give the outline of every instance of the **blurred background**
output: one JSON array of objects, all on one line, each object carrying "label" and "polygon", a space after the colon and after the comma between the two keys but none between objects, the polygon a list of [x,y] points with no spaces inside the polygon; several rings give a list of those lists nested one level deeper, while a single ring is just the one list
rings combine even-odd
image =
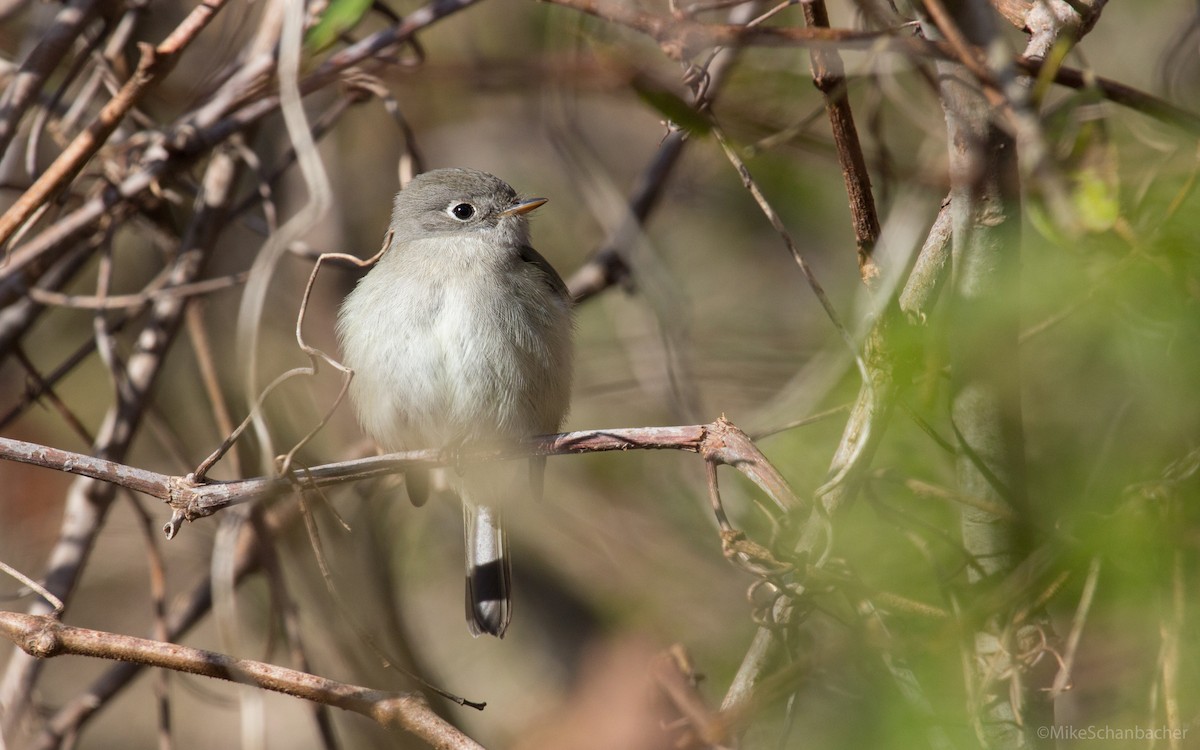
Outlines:
[{"label": "blurred background", "polygon": [[[482,168],[549,202],[533,216],[534,246],[570,279],[626,221],[628,200],[672,143],[687,70],[644,35],[563,5],[499,0],[456,8],[414,38],[326,74],[331,61],[393,25],[373,10],[320,50],[310,36],[299,70],[329,189],[325,202],[293,162],[290,136],[277,109],[171,161],[150,186],[64,247],[89,249],[54,288],[75,298],[38,297],[37,312],[3,341],[0,384],[1,435],[89,454],[154,307],[144,303],[97,310],[79,298],[140,293],[174,262],[187,231],[211,234],[199,279],[229,279],[227,287],[194,296],[167,349],[121,462],[169,474],[186,474],[218,446],[258,391],[282,372],[309,364],[293,334],[305,284],[321,251],[369,257],[379,248],[402,177],[419,166]],[[487,708],[478,712],[430,695],[437,711],[488,748],[686,748],[650,666],[673,644],[687,648],[709,707],[718,708],[757,630],[747,596],[755,578],[724,558],[699,456],[670,450],[551,457],[544,503],[508,507],[516,596],[507,638],[472,640],[463,622],[461,509],[447,499],[413,509],[396,481],[366,482],[203,518],[163,541],[166,505],[119,491],[102,516],[64,618],[71,625],[157,638],[155,609],[212,596],[177,642],[305,669],[336,680],[393,691],[420,687],[385,660]],[[1196,131],[1114,104],[1087,87],[1048,89],[1041,108],[1045,140],[1085,226],[1071,234],[1054,223],[1031,185],[1023,202],[1020,360],[993,363],[1021,373],[1030,510],[1042,574],[1020,589],[1023,601],[1046,607],[1059,637],[1078,635],[1069,689],[1057,701],[1058,721],[1076,727],[1188,727],[1183,743],[1095,739],[1087,747],[1193,746],[1199,737],[1195,606],[1200,407],[1200,222]],[[860,380],[845,344],[713,136],[697,120],[644,223],[617,246],[629,273],[577,306],[575,397],[565,430],[708,423],[723,415],[748,433],[803,499],[823,484]],[[832,520],[832,553],[849,584],[816,591],[750,707],[724,719],[747,747],[927,746],[934,725],[957,747],[975,743],[964,671],[963,557],[954,484],[942,342],[946,322],[934,312],[903,334],[917,360],[858,499]],[[711,92],[712,110],[858,342],[905,275],[948,190],[944,121],[928,63],[875,46],[843,51],[849,88],[884,230],[884,284],[872,293],[861,283],[841,170],[805,48],[747,47]],[[306,702],[191,676],[144,674],[89,716],[78,737],[46,738],[111,662],[67,656],[46,662],[8,746],[149,747],[161,742],[158,696],[169,696],[170,735],[176,747],[423,747],[352,713],[332,712],[332,741]],[[233,86],[277,30],[284,3],[228,2],[51,207],[10,252],[146,166],[157,134],[175,134],[229,90],[243,97],[221,105],[227,118],[272,95],[275,78]],[[159,43],[193,8],[184,2],[86,4],[90,14],[46,79],[0,159],[0,200],[9,207],[99,109],[137,61],[136,41]],[[1196,4],[1112,3],[1066,62],[1192,110],[1199,108]],[[72,476],[0,460],[0,561],[40,580],[70,518]],[[340,376],[325,366],[274,391],[262,411],[272,444],[249,432],[210,474],[217,479],[262,475],[334,405]],[[47,2],[8,2],[0,34],[8,101],[20,66],[69,7]],[[306,342],[336,357],[335,310],[360,273],[331,264],[319,274],[303,323]],[[782,556],[762,493],[730,468],[720,469],[722,498],[733,525]],[[296,458],[307,467],[374,453],[345,404]],[[226,214],[197,227],[195,197],[217,153],[237,165]],[[915,710],[884,665],[903,660],[920,682],[928,710]],[[829,3],[834,28],[872,28],[879,16],[842,1]],[[23,612],[32,600],[15,580],[2,581],[3,608]],[[17,316],[29,296],[8,277],[2,316]],[[255,528],[269,531],[268,555],[238,552]],[[786,2],[771,24],[803,26],[799,8]],[[884,620],[856,617],[858,597],[871,598]],[[667,19],[667,4],[613,5]],[[246,271],[274,245],[279,253],[246,283]],[[737,10],[683,9],[709,23]],[[1004,23],[1004,40],[1020,51],[1025,34]],[[389,10],[409,19],[419,4],[395,0]]]}]

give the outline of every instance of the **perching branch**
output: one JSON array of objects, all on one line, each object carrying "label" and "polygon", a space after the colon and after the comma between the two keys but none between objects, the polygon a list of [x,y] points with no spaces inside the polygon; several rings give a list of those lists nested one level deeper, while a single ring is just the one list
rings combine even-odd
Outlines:
[{"label": "perching branch", "polygon": [[85,476],[141,492],[165,501],[175,512],[166,532],[172,537],[181,523],[205,517],[231,506],[278,496],[292,491],[314,489],[398,473],[414,467],[436,467],[458,462],[513,460],[534,455],[559,455],[636,450],[679,450],[701,454],[708,460],[732,466],[756,483],[780,510],[803,507],[788,484],[742,430],[724,419],[705,425],[589,430],[537,437],[520,443],[492,448],[466,448],[453,457],[434,449],[410,451],[292,470],[287,476],[193,483],[189,477],[162,474],[80,454],[16,440],[0,437],[0,458]]}]

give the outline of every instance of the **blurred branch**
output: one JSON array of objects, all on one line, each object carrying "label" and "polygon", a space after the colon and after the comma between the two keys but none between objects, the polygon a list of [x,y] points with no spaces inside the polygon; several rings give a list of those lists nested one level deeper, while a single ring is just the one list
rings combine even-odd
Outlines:
[{"label": "blurred branch", "polygon": [[[1081,36],[1091,30],[1108,0],[991,0],[991,3],[1001,15],[1015,27],[1030,32],[1031,41],[1040,38],[1045,30],[1043,26],[1047,16],[1056,16],[1060,18],[1075,17],[1070,23],[1076,27],[1076,33]],[[1057,36],[1057,30],[1052,35]]]},{"label": "blurred branch", "polygon": [[[151,134],[151,144],[127,177],[117,184],[109,186],[35,236],[14,247],[0,266],[0,286],[13,279],[34,261],[44,256],[55,257],[63,252],[74,239],[105,217],[120,217],[129,210],[128,202],[147,191],[165,174],[190,167],[196,157],[278,109],[279,97],[260,90],[275,64],[270,54],[262,54],[242,62],[236,75],[206,103],[186,113],[164,129],[166,135]],[[406,16],[400,24],[380,31],[331,56],[300,83],[302,93],[310,93],[337,81],[342,71],[409,39],[418,31],[448,15],[471,5],[479,0],[436,0]]]},{"label": "blurred branch", "polygon": [[52,24],[22,64],[0,98],[0,154],[4,154],[19,129],[19,123],[28,107],[36,100],[44,83],[70,49],[71,44],[78,38],[96,11],[98,0],[71,0],[59,10]]},{"label": "blurred branch", "polygon": [[66,294],[58,292],[47,291],[37,287],[30,288],[28,294],[36,302],[45,306],[57,306],[96,310],[108,310],[120,308],[144,307],[156,299],[167,297],[183,297],[203,295],[227,289],[244,283],[247,275],[244,271],[231,275],[192,282],[175,286],[164,286],[166,279],[161,276],[157,282],[150,284],[140,292],[128,294],[95,296]]},{"label": "blurred branch", "polygon": [[1185,720],[1181,709],[1180,686],[1181,645],[1184,641],[1186,604],[1188,587],[1185,578],[1185,555],[1183,549],[1177,548],[1172,553],[1170,572],[1170,598],[1159,618],[1159,629],[1160,647],[1156,665],[1157,681],[1161,688],[1163,715],[1167,727],[1170,731],[1168,737],[1170,750],[1179,750],[1182,746],[1181,740],[1186,737]]},{"label": "blurred branch", "polygon": [[[118,381],[116,403],[108,410],[93,447],[96,460],[119,462],[129,449],[167,351],[182,321],[187,298],[168,297],[157,300]],[[45,581],[46,587],[68,604],[110,507],[117,484],[77,481],[70,492],[59,535],[50,554]],[[210,162],[204,178],[204,188],[197,200],[199,205],[182,239],[169,276],[169,282],[176,285],[189,283],[198,276],[219,232],[236,173],[236,166],[229,155],[218,153]],[[17,652],[8,662],[0,689],[0,702],[6,706],[3,722],[6,729],[20,722],[32,694],[40,663]],[[36,601],[29,611],[39,615],[45,608]]]},{"label": "blurred branch", "polygon": [[[807,45],[819,43],[829,43],[859,48],[872,46],[883,41],[890,43],[898,39],[887,32],[821,28],[809,28],[703,23],[684,18],[670,18],[642,12],[630,5],[592,0],[542,0],[551,4],[567,7],[637,31],[653,38],[668,57],[683,62],[701,50],[717,46],[755,45],[778,46]],[[916,41],[915,47],[927,46],[921,41],[908,37],[908,42],[900,41],[901,46]]]},{"label": "blurred branch", "polygon": [[[235,352],[243,374],[246,394],[258,393],[259,338],[262,332],[262,319],[272,278],[289,245],[309,231],[320,222],[333,204],[332,190],[324,163],[318,153],[299,87],[305,16],[304,8],[299,3],[285,3],[282,7],[282,21],[278,43],[278,58],[276,66],[281,115],[306,189],[306,202],[280,227],[270,234],[252,262],[247,284],[240,299],[235,330]],[[259,410],[251,410],[249,416],[266,462],[273,452],[270,433]]]},{"label": "blurred branch", "polygon": [[[1007,303],[1019,295],[1020,233],[1020,184],[1015,137],[1000,125],[994,99],[955,65],[939,62],[940,95],[946,116],[951,186],[952,272],[946,316],[950,378],[951,420],[956,437],[958,490],[964,496],[980,498],[1009,510],[1011,521],[974,506],[963,506],[960,512],[963,547],[979,565],[968,569],[968,578],[977,599],[991,581],[1000,580],[1018,568],[1028,553],[1028,503],[1025,484],[1025,452],[1019,367],[998,367],[998,363],[1018,363],[1018,307]],[[1053,705],[1021,656],[1028,642],[1044,638],[1048,626],[1038,615],[1022,626],[1010,627],[1004,611],[992,611],[968,628],[973,632],[969,691],[978,740],[1001,747],[1045,746],[1047,742],[1032,730],[1053,724]],[[964,43],[985,50],[998,43],[992,11],[982,0],[960,3],[938,15],[937,31],[926,24],[926,32],[949,31]],[[931,1],[926,7],[940,8],[940,1]]]},{"label": "blurred branch", "polygon": [[66,185],[106,141],[131,109],[139,102],[151,85],[171,69],[182,52],[208,24],[227,0],[204,0],[157,46],[139,44],[141,57],[135,72],[116,95],[103,107],[91,125],[76,137],[47,170],[18,199],[0,218],[0,247],[4,246],[13,235],[38,208]]},{"label": "blurred branch", "polygon": [[[49,719],[33,746],[37,750],[54,750],[60,747],[65,739],[75,735],[140,673],[144,665],[121,661],[101,675],[82,693],[60,708]],[[261,534],[277,535],[288,528],[298,517],[298,506],[294,503],[273,506],[260,524],[248,524],[243,527],[228,566],[235,586],[260,569],[262,562],[260,547],[265,542]],[[164,637],[159,640],[176,641],[191,630],[211,610],[213,590],[210,568],[208,575],[203,577],[181,596],[164,624]]]},{"label": "blurred branch", "polygon": [[[982,59],[982,50],[964,48],[962,60],[954,47],[948,43],[898,35],[897,31],[869,31],[771,26],[746,26],[701,23],[685,19],[679,20],[647,14],[616,3],[598,3],[593,0],[542,0],[550,3],[574,9],[651,36],[670,59],[685,61],[699,50],[718,45],[785,46],[827,45],[838,48],[886,51],[923,59],[964,61],[988,81],[991,76],[978,60]],[[1054,71],[1053,82],[1073,89],[1094,89],[1107,99],[1193,134],[1200,134],[1200,115],[1130,86],[1087,72],[1064,67]],[[1020,72],[1036,76],[1046,62],[1038,58],[1015,56],[1011,62]]]},{"label": "blurred branch", "polygon": [[[628,200],[628,213],[622,222],[572,275],[567,284],[573,299],[577,305],[614,284],[635,284],[627,255],[640,229],[657,203],[685,147],[690,140],[688,131],[674,126],[663,140],[650,163],[641,172]],[[714,50],[708,62],[696,78],[692,106],[697,113],[709,109],[723,86],[740,55],[741,46]],[[729,21],[734,24],[747,23],[760,4],[756,2],[748,2],[740,5],[729,14]]]},{"label": "blurred branch", "polygon": [[698,689],[698,679],[689,655],[682,645],[677,644],[656,657],[650,667],[653,678],[680,716],[679,722],[691,728],[689,734],[679,740],[677,747],[703,747],[712,750],[725,750],[732,746],[729,735],[729,724],[726,718],[709,707]]},{"label": "blurred branch", "polygon": [[1051,698],[1056,699],[1073,687],[1072,674],[1078,647],[1091,607],[1098,582],[1102,559],[1097,555],[1090,560],[1088,572],[1079,601],[1072,619],[1071,629],[1065,643],[1061,664],[1051,689]]},{"label": "blurred branch", "polygon": [[55,618],[0,611],[0,633],[32,657],[42,659],[63,655],[81,655],[133,663],[242,683],[358,713],[390,729],[401,729],[415,735],[436,748],[451,750],[482,750],[480,746],[432,711],[422,695],[414,692],[392,693],[338,682],[303,672],[252,660],[234,658],[225,654],[125,635],[64,625]]},{"label": "blurred branch", "polygon": [[900,310],[914,323],[923,324],[936,302],[950,272],[951,223],[950,197],[946,196],[942,203],[934,223],[920,251],[898,300]]},{"label": "blurred branch", "polygon": [[[34,298],[37,294],[48,293],[65,285],[92,257],[95,252],[106,240],[106,233],[99,232],[87,242],[80,244],[54,261],[33,284],[24,284],[22,279],[17,279],[13,291],[20,294],[11,303],[0,308],[0,360],[9,354],[27,332],[45,307]],[[0,423],[7,421],[7,416]]]}]

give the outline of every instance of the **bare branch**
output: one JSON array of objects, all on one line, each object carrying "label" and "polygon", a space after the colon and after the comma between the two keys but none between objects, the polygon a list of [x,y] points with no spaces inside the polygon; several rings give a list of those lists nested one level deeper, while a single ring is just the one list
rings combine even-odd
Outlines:
[{"label": "bare branch", "polygon": [[26,110],[36,99],[45,81],[69,50],[70,46],[83,30],[94,14],[98,4],[97,0],[72,0],[59,10],[50,28],[24,62],[0,99],[0,154],[6,153],[9,145],[19,129],[19,123]]},{"label": "bare branch", "polygon": [[784,512],[803,507],[781,475],[741,430],[724,419],[707,425],[590,430],[537,437],[524,442],[496,447],[465,448],[453,458],[433,449],[402,452],[293,470],[286,477],[263,477],[196,484],[188,477],[167,475],[8,438],[0,438],[0,458],[78,474],[132,489],[166,501],[182,519],[191,520],[208,516],[230,506],[277,496],[297,489],[306,490],[402,472],[410,468],[445,466],[448,461],[479,462],[510,460],[537,455],[561,455],[630,450],[678,450],[703,454],[708,460],[733,466],[756,484]]},{"label": "bare branch", "polygon": [[[881,273],[872,256],[881,231],[870,180],[850,105],[846,79],[841,58],[836,49],[813,47],[810,51],[814,83],[823,94],[847,191],[856,243],[860,278],[869,287],[875,287]],[[824,0],[813,0],[801,4],[809,28],[828,28],[830,23]]]},{"label": "bare branch", "polygon": [[0,633],[35,659],[45,659],[63,655],[80,655],[126,662],[243,683],[361,714],[388,728],[406,730],[437,748],[449,750],[479,750],[483,748],[433,712],[422,694],[412,692],[392,693],[338,682],[306,673],[261,662],[236,658],[220,653],[114,633],[68,626],[50,617],[0,611]]}]

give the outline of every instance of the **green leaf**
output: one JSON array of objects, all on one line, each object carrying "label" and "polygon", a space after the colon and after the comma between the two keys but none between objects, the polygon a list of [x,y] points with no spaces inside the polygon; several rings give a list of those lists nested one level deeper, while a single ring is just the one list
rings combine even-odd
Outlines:
[{"label": "green leaf", "polygon": [[308,32],[305,43],[310,52],[318,52],[330,46],[339,36],[355,27],[371,7],[374,0],[332,0],[318,21]]}]

